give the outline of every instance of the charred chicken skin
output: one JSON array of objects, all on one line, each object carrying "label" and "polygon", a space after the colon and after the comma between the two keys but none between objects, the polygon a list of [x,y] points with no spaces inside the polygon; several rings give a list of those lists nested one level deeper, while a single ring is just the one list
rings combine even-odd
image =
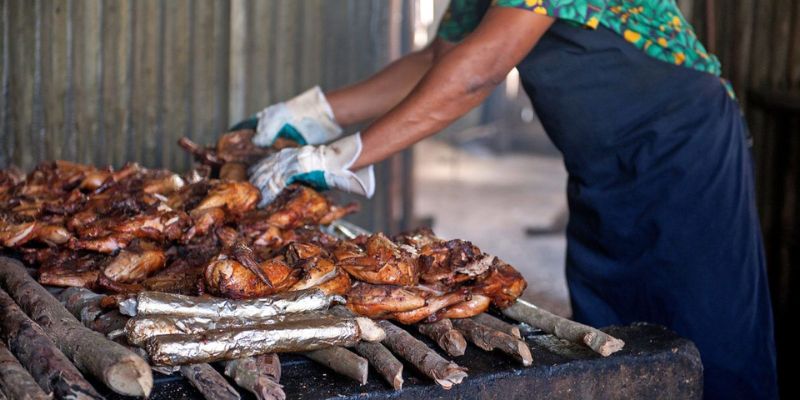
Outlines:
[{"label": "charred chicken skin", "polygon": [[337,263],[356,279],[372,284],[414,285],[419,281],[419,275],[415,255],[410,248],[404,248],[394,243],[381,233],[365,238],[358,238],[354,241],[344,242],[336,249],[334,253]]}]

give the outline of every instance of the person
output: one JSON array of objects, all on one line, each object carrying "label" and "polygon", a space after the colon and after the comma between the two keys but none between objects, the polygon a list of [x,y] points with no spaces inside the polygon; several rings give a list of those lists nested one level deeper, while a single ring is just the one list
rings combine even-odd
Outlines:
[{"label": "person", "polygon": [[[703,48],[673,0],[476,0],[453,0],[439,27],[437,37],[427,48],[407,55],[360,83],[327,93],[315,88],[287,102],[273,105],[238,126],[256,128],[255,142],[267,146],[280,136],[294,137],[306,146],[284,150],[261,161],[251,169],[251,182],[262,190],[265,205],[287,184],[301,181],[321,189],[334,188],[370,196],[376,184],[371,165],[435,133],[482,102],[514,67],[549,137],[562,153],[568,174],[567,192],[570,215],[567,230],[566,273],[574,319],[597,327],[643,321],[664,325],[695,342],[704,364],[704,394],[706,398],[777,398],[773,326],[745,123],[730,86],[720,78],[720,62]],[[362,132],[342,137],[342,126],[373,120]]]}]

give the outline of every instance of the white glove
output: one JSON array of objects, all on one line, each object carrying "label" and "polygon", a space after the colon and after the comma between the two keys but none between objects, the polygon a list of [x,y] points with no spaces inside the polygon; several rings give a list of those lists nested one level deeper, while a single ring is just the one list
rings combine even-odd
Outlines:
[{"label": "white glove", "polygon": [[[277,103],[266,108],[256,114],[257,124],[256,133],[252,141],[258,146],[269,146],[279,137],[285,137],[296,141],[302,145],[309,144],[321,144],[337,138],[342,134],[342,129],[335,121],[333,112],[320,87],[316,86],[285,102]],[[237,125],[247,125],[246,121]]]},{"label": "white glove", "polygon": [[309,145],[298,148],[286,148],[275,154],[265,158],[250,168],[250,182],[261,190],[262,198],[259,206],[262,207],[272,202],[277,195],[288,185],[295,182],[305,183],[319,190],[333,188],[370,197],[374,194],[375,182],[373,167],[369,166],[352,173],[349,169],[358,158],[362,150],[360,132],[342,138],[328,145],[313,146]]}]

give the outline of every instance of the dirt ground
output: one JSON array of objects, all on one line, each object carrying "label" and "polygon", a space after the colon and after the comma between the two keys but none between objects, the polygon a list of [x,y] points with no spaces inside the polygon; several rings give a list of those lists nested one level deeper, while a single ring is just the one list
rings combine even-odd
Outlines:
[{"label": "dirt ground", "polygon": [[[434,218],[433,230],[440,236],[446,238],[462,238],[471,241],[485,251],[504,259],[523,273],[529,285],[523,297],[558,314],[566,316],[570,315],[567,290],[564,275],[565,242],[563,224],[566,218],[566,200],[565,195],[566,173],[560,158],[547,155],[517,154],[499,156],[477,149],[457,148],[435,139],[430,139],[416,145],[415,150],[415,209],[417,216]],[[543,232],[533,235],[525,234],[530,229]]]}]

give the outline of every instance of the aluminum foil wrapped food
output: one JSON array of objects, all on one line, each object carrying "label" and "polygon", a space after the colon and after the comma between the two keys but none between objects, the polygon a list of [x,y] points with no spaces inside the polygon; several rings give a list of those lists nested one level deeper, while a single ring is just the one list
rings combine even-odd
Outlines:
[{"label": "aluminum foil wrapped food", "polygon": [[268,353],[297,352],[314,350],[332,346],[354,346],[362,336],[356,319],[347,319],[331,317],[317,319],[285,322],[267,326],[228,330],[216,330],[193,335],[175,334],[157,336],[148,340],[146,347],[152,362],[161,365],[178,365],[192,363],[200,363],[234,359]]},{"label": "aluminum foil wrapped food", "polygon": [[328,295],[317,289],[303,290],[283,293],[268,297],[246,300],[236,300],[206,297],[196,297],[158,292],[141,292],[134,298],[124,300],[120,304],[120,310],[124,315],[137,316],[164,315],[218,318],[268,318],[278,315],[328,309],[331,305],[345,302],[343,297],[335,295]]},{"label": "aluminum foil wrapped food", "polygon": [[169,315],[139,316],[129,319],[125,327],[125,333],[129,343],[140,346],[144,345],[149,338],[156,336],[175,334],[182,334],[186,335],[197,334],[213,330],[228,330],[259,326],[271,325],[283,322],[325,318],[328,314],[321,312],[314,311],[310,312],[276,315],[267,319],[241,318],[234,317],[220,318],[211,318],[203,316],[193,316],[189,317]]}]

